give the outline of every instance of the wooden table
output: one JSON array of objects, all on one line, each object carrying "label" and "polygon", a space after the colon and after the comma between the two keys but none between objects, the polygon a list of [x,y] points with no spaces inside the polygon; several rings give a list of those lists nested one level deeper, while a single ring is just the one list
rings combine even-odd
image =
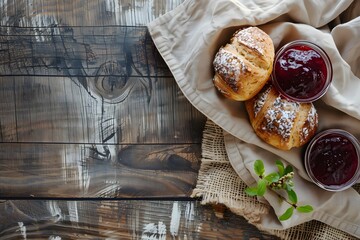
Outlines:
[{"label": "wooden table", "polygon": [[215,211],[213,207],[200,205],[199,201],[189,198],[195,185],[200,164],[202,132],[206,118],[193,107],[182,94],[169,70],[154,46],[146,27],[147,23],[179,5],[183,0],[31,0],[0,0],[0,199],[0,239],[218,239],[276,239],[257,230],[244,219],[225,210]]}]

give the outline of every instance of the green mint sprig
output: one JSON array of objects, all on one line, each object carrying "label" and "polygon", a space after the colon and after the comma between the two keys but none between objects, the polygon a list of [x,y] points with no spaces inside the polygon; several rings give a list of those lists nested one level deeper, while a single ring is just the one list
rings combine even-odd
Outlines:
[{"label": "green mint sprig", "polygon": [[[303,213],[308,213],[314,210],[311,205],[298,205],[298,200],[296,192],[294,190],[294,184],[293,180],[294,174],[292,166],[289,165],[285,167],[283,163],[279,159],[275,163],[278,170],[277,172],[273,172],[269,174],[265,174],[265,169],[264,164],[262,160],[256,160],[254,164],[254,171],[259,177],[256,187],[249,187],[245,189],[246,193],[251,196],[263,196],[266,192],[267,189],[274,191],[279,197],[290,205],[290,206],[279,218],[280,221],[284,221],[290,218],[293,214],[294,210]],[[278,191],[286,191],[287,195],[287,199],[281,195],[280,195]]]}]

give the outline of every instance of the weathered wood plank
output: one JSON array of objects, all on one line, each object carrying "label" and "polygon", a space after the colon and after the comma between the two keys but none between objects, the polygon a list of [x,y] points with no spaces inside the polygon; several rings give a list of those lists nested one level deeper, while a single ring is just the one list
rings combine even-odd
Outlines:
[{"label": "weathered wood plank", "polygon": [[[158,15],[162,10],[157,9],[168,5],[163,2],[129,1],[124,9],[118,7],[119,1],[4,1],[0,2],[1,19],[0,34],[0,101],[4,106],[0,111],[0,140],[3,151],[1,157],[0,194],[7,197],[139,197],[188,196],[191,189],[195,184],[200,155],[201,134],[205,119],[182,95],[167,67],[156,50],[145,27],[115,26],[120,18],[127,22],[126,12],[130,12],[131,18],[138,19],[155,3]],[[91,157],[87,152],[93,145],[101,148],[102,143],[110,144],[109,151],[115,156],[122,156],[121,160],[104,161]],[[89,19],[95,19],[94,26],[87,24]],[[185,155],[180,149],[189,149]]]},{"label": "weathered wood plank", "polygon": [[[186,100],[177,87],[167,67],[157,52],[145,28],[136,26],[142,26],[179,5],[184,0],[12,0],[0,0],[0,122],[0,196],[8,198],[20,197],[69,198],[116,198],[187,197],[194,186],[199,165],[201,133],[205,120]],[[0,239],[217,239],[275,239],[260,232],[240,218],[226,211],[223,219],[216,218],[211,208],[199,206],[199,202],[157,201],[99,201],[44,201],[40,200],[0,201]]]},{"label": "weathered wood plank", "polygon": [[183,96],[175,82],[160,78],[145,78],[130,77],[122,85],[118,85],[112,89],[107,86],[110,77],[99,78],[95,77],[88,77],[85,86],[71,78],[59,77],[9,76],[0,78],[0,100],[2,107],[0,111],[0,142],[33,142],[108,143],[200,143],[202,130],[205,122],[205,117],[194,108]]},{"label": "weathered wood plank", "polygon": [[188,197],[196,184],[197,172],[199,168],[200,146],[195,144],[177,145],[99,145],[77,144],[21,144],[1,143],[0,148],[0,196],[12,198],[36,197],[71,198],[87,198],[102,197],[106,198],[183,197]]},{"label": "weathered wood plank", "polygon": [[46,27],[20,27],[0,26],[0,75],[53,76],[65,76],[75,78],[80,78],[106,76],[110,75],[124,78],[133,76],[142,77],[168,77],[173,80],[172,75],[155,47],[149,34],[146,27],[129,27],[125,26],[97,27],[76,27],[66,26],[50,25]]},{"label": "weathered wood plank", "polygon": [[15,103],[16,104],[14,92],[14,80],[9,78],[5,79],[2,79],[1,83],[0,98],[1,99],[0,104],[1,117],[0,118],[0,140],[7,139],[7,141],[17,142],[16,111],[13,110],[16,109]]},{"label": "weathered wood plank", "polygon": [[17,25],[27,26],[37,24],[37,26],[45,26],[51,24],[62,24],[76,26],[94,26],[117,25],[138,26],[145,25],[159,16],[173,9],[184,1],[182,0],[156,0],[152,1],[144,0],[98,0],[94,1],[82,0],[66,1],[68,0],[18,0],[14,1],[6,0],[0,0],[0,25]]},{"label": "weathered wood plank", "polygon": [[[200,127],[204,124],[204,119],[183,97],[172,78],[166,78],[170,73],[155,49],[145,28],[141,27],[134,28],[120,27],[86,27],[70,28],[66,27],[34,28],[24,28],[0,27],[2,31],[0,43],[0,75],[4,75],[0,81],[7,81],[17,75],[21,77],[14,79],[16,89],[14,94],[17,103],[15,111],[19,114],[16,120],[21,133],[17,135],[17,141],[36,141],[105,142],[117,132],[116,119],[126,130],[120,135],[127,138],[118,141],[138,142],[150,137],[154,143],[154,131],[158,131],[155,142],[180,142],[199,141],[199,134],[194,136],[193,132],[201,132],[186,126],[182,129],[176,128],[183,122],[191,126]],[[104,109],[111,112],[117,113],[119,108],[115,105],[108,107],[101,102],[116,104],[124,101],[129,95],[133,95],[132,100],[126,99],[127,110],[135,110],[135,114],[128,114],[122,110],[122,115],[130,116],[137,120],[134,124],[140,126],[137,129],[124,124],[124,119],[117,119],[109,114],[104,118]],[[175,113],[169,118],[164,118],[164,110]],[[77,122],[62,120],[74,116],[78,116]],[[177,109],[171,106],[179,107],[181,113],[189,113],[176,115]],[[98,129],[95,136],[88,133],[93,129]],[[155,97],[160,101],[158,106],[153,105]],[[143,136],[139,136],[140,129],[146,129]],[[41,122],[47,122],[47,126],[38,127]],[[12,137],[1,139],[5,141],[13,141]],[[12,91],[7,86],[3,91]],[[188,135],[183,138],[179,135],[184,133]],[[165,86],[170,89],[155,88]],[[134,85],[139,92],[135,94]],[[35,76],[44,76],[44,78],[35,78]],[[171,134],[171,138],[162,138]],[[8,131],[14,132],[14,127]],[[108,128],[104,129],[104,123]]]},{"label": "weathered wood plank", "polygon": [[0,203],[0,234],[3,239],[97,239],[151,239],[155,240],[174,239],[217,239],[268,240],[277,238],[258,231],[255,227],[247,223],[246,220],[225,210],[222,218],[216,217],[213,210],[209,207],[205,207],[194,201],[43,201],[32,201],[6,201]]}]

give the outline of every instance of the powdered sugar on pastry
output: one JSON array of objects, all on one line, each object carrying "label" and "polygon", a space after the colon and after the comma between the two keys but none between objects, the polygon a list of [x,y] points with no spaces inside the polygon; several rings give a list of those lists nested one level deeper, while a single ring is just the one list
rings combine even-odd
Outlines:
[{"label": "powdered sugar on pastry", "polygon": [[215,71],[219,74],[228,85],[235,91],[237,91],[239,87],[237,83],[238,83],[241,73],[248,71],[248,70],[243,60],[239,58],[235,55],[233,53],[229,52],[222,48],[221,48],[217,54],[216,55],[213,63]]},{"label": "powdered sugar on pastry", "polygon": [[268,95],[271,89],[271,87],[267,87],[265,91],[260,94],[259,93],[254,103],[254,112],[255,118],[257,115],[264,106]]},{"label": "powdered sugar on pastry", "polygon": [[264,55],[264,50],[265,46],[263,46],[265,41],[266,35],[261,34],[261,32],[256,32],[255,34],[255,29],[254,27],[250,27],[236,32],[234,35],[238,42],[250,48],[255,50],[262,55]]},{"label": "powdered sugar on pastry", "polygon": [[318,115],[316,110],[312,103],[306,120],[305,124],[304,124],[300,134],[300,139],[301,143],[304,143],[308,137],[310,133],[309,134],[309,129],[312,129],[318,125]]},{"label": "powdered sugar on pastry", "polygon": [[262,129],[269,132],[274,132],[282,136],[286,141],[290,136],[291,132],[297,112],[299,108],[299,103],[295,102],[287,101],[279,96],[275,100],[272,108],[269,108],[266,112],[264,116],[264,120],[262,124]]},{"label": "powdered sugar on pastry", "polygon": [[307,120],[308,121],[311,128],[312,128],[318,124],[318,115],[316,110],[314,106],[312,105],[309,111],[309,114]]},{"label": "powdered sugar on pastry", "polygon": [[294,147],[298,147],[302,146],[309,141],[316,132],[318,124],[318,115],[314,106],[312,103],[301,103],[288,100],[280,95],[280,93],[272,86],[265,88],[254,98],[245,102],[245,106],[249,117],[250,122],[256,134],[267,143],[277,148],[284,150],[289,150]]}]

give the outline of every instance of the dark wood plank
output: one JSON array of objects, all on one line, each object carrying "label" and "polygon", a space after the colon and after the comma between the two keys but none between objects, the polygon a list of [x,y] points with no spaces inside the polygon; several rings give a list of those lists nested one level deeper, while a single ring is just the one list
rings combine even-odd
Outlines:
[{"label": "dark wood plank", "polygon": [[[17,200],[0,201],[0,239],[222,239],[276,239],[258,231],[243,219],[226,211],[223,218],[217,218],[210,207],[204,207],[195,201],[105,201],[101,198],[116,198],[188,197],[195,183],[199,166],[201,133],[206,119],[190,105],[180,92],[166,65],[157,52],[144,26],[152,20],[178,6],[184,0],[74,0],[0,0],[0,122],[0,196],[7,198],[28,198],[33,200]],[[100,198],[96,201],[34,200],[38,197],[45,198]]]},{"label": "dark wood plank", "polygon": [[[138,25],[135,20],[150,22],[153,17],[141,19],[154,3],[159,14],[178,4],[174,2],[155,1],[151,4],[145,1],[130,1],[120,6],[118,1],[0,1],[0,83],[2,87],[0,91],[0,144],[3,150],[0,157],[0,195],[6,197],[107,197],[188,197],[195,184],[199,164],[201,135],[205,119],[182,95],[169,70],[157,51],[145,26],[120,26],[124,20],[127,25]],[[90,149],[100,149],[98,155],[94,158]],[[111,160],[101,154],[113,153]]]},{"label": "dark wood plank", "polygon": [[188,197],[195,186],[199,167],[200,146],[192,144],[180,145],[99,145],[77,144],[25,144],[1,143],[0,148],[0,196],[12,198],[40,197],[47,198],[92,198],[96,197],[111,198],[176,197]]},{"label": "dark wood plank", "polygon": [[0,0],[0,25],[9,25],[32,26],[44,26],[52,24],[62,24],[76,26],[98,26],[115,25],[138,26],[143,26],[153,20],[157,17],[173,9],[185,0],[156,0],[152,1],[144,0],[124,0],[120,1],[116,0],[78,0],[74,1],[60,0],[18,0],[14,1],[6,0]]},{"label": "dark wood plank", "polygon": [[[205,117],[196,110],[182,95],[176,83],[167,79],[157,78],[140,79],[136,77],[129,77],[124,86],[119,87],[118,91],[109,93],[103,89],[103,84],[98,83],[99,79],[95,77],[88,77],[88,91],[84,86],[70,78],[60,77],[6,76],[8,77],[0,77],[0,100],[2,108],[0,108],[0,142],[35,142],[92,143],[200,143]],[[107,100],[102,96],[109,94]]]},{"label": "dark wood plank", "polygon": [[[0,101],[3,106],[0,110],[0,144],[4,150],[1,155],[0,192],[3,197],[107,197],[187,197],[194,186],[200,157],[200,142],[205,119],[182,95],[169,70],[157,51],[145,27],[119,26],[118,18],[135,14],[135,19],[140,19],[146,9],[150,9],[152,4],[158,8],[175,5],[157,1],[150,4],[142,1],[132,2],[120,9],[117,1],[30,1],[1,1],[2,23],[0,31]],[[112,154],[112,161],[100,157],[105,146]],[[92,158],[89,151],[93,147],[101,149],[98,158]],[[87,22],[90,18],[99,21],[91,25]],[[167,10],[162,8],[157,14]]]},{"label": "dark wood plank", "polygon": [[146,27],[111,26],[99,27],[76,27],[68,26],[51,25],[44,27],[28,27],[0,26],[0,75],[50,76],[67,76],[81,82],[88,77],[112,76],[124,79],[134,76],[147,78],[148,77],[168,77],[173,80],[170,72],[154,45]]},{"label": "dark wood plank", "polygon": [[[4,125],[11,134],[5,132],[1,141],[14,141],[13,131],[17,131],[17,141],[94,142],[108,142],[120,130],[122,139],[116,139],[112,142],[186,142],[199,142],[201,130],[205,120],[181,94],[168,69],[156,50],[145,27],[65,27],[51,26],[47,28],[0,27],[0,76],[0,82],[6,83],[2,89],[4,96],[12,95],[10,99],[15,99],[16,103],[12,103],[17,129],[12,126]],[[96,136],[92,136],[87,132],[101,128],[95,131]],[[133,119],[117,118],[119,114]],[[8,118],[8,114],[3,115],[0,111],[0,117]],[[75,117],[75,123],[67,120]],[[132,126],[127,125],[130,121]],[[8,112],[9,108],[3,110]],[[14,85],[15,89],[10,88]]]},{"label": "dark wood plank", "polygon": [[198,202],[190,201],[38,201],[4,201],[0,203],[0,234],[3,239],[50,239],[54,240],[65,239],[144,239],[162,240],[169,239],[217,239],[268,240],[277,238],[258,231],[255,227],[247,223],[246,220],[227,211],[224,212],[221,218],[216,217],[212,207],[202,207]]},{"label": "dark wood plank", "polygon": [[3,142],[6,138],[6,141],[17,142],[16,114],[15,107],[16,102],[14,96],[14,82],[12,78],[1,79],[0,97],[1,101],[0,102],[0,112],[1,110],[0,119],[0,138]]}]

